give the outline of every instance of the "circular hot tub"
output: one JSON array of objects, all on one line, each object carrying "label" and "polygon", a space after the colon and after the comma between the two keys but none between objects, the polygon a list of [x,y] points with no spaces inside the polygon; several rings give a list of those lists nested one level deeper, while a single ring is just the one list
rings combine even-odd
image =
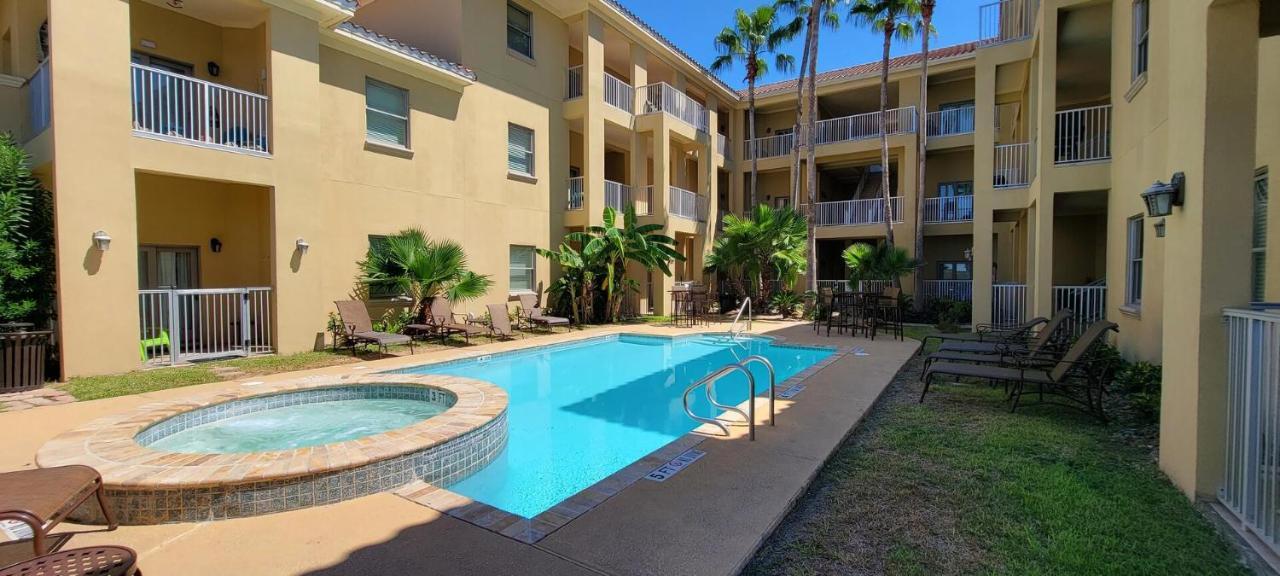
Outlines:
[{"label": "circular hot tub", "polygon": [[[122,524],[140,524],[212,520],[263,514],[331,503],[395,488],[418,479],[441,486],[460,479],[488,464],[506,446],[506,392],[489,383],[465,378],[436,375],[372,375],[318,378],[210,393],[175,401],[146,405],[130,413],[100,419],[51,440],[38,451],[37,464],[44,467],[84,463],[101,471],[113,513]],[[101,522],[96,506],[83,506],[74,516],[78,521]]]}]

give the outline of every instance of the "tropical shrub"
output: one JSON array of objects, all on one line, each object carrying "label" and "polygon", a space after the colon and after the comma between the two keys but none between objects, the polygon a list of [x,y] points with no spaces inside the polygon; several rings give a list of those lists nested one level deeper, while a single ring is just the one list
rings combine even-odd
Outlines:
[{"label": "tropical shrub", "polygon": [[358,262],[359,273],[357,279],[359,287],[378,287],[385,291],[393,291],[410,299],[413,303],[412,317],[424,318],[433,298],[442,294],[453,301],[463,301],[477,298],[486,293],[493,283],[488,276],[477,274],[469,270],[465,253],[461,245],[451,240],[432,240],[420,228],[409,228],[387,237],[381,242],[371,243],[365,259]]},{"label": "tropical shrub", "polygon": [[807,246],[807,219],[789,207],[777,209],[767,205],[758,205],[747,219],[728,213],[724,216],[723,227],[706,259],[705,268],[708,272],[718,272],[740,297],[756,296],[761,298],[778,291],[791,291],[799,277],[805,273]]},{"label": "tropical shrub", "polygon": [[415,323],[415,311],[410,308],[393,308],[386,311],[381,318],[373,323],[373,329],[376,331],[398,334],[402,332],[405,326]]},{"label": "tropical shrub", "polygon": [[1153,420],[1158,418],[1160,407],[1162,372],[1162,366],[1143,361],[1128,364],[1116,374],[1113,388],[1127,394],[1133,404],[1141,413],[1146,418]]},{"label": "tropical shrub", "polygon": [[1,135],[0,140],[0,322],[28,322],[42,328],[48,325],[53,313],[55,262],[54,264],[52,201],[51,195],[30,172],[28,154],[8,135]]},{"label": "tropical shrub", "polygon": [[849,270],[849,278],[851,282],[870,280],[891,281],[896,286],[900,286],[900,278],[914,271],[919,263],[910,257],[904,249],[884,243],[871,244],[865,243],[853,243],[842,252],[842,258]]},{"label": "tropical shrub", "polygon": [[793,316],[797,308],[803,304],[803,295],[791,291],[783,290],[774,294],[770,301],[771,308],[778,311],[783,318],[789,318]]}]

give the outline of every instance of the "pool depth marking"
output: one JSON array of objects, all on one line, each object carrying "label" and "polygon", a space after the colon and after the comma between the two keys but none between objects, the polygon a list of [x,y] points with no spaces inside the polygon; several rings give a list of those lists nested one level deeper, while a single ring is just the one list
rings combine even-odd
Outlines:
[{"label": "pool depth marking", "polygon": [[657,482],[664,482],[701,458],[707,454],[703,451],[695,449],[689,449],[674,458],[665,464],[655,469],[645,476],[649,480]]}]

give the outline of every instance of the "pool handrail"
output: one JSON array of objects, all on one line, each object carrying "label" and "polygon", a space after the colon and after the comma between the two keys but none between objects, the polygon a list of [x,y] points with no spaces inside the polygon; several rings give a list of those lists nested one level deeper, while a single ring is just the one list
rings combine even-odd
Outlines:
[{"label": "pool handrail", "polygon": [[[682,399],[684,410],[689,417],[697,421],[714,425],[721,429],[725,436],[729,436],[729,429],[717,418],[699,416],[692,411],[689,404],[689,395],[698,388],[704,386],[709,402],[716,408],[737,413],[746,419],[749,427],[749,440],[754,441],[755,437],[755,410],[754,406],[755,392],[755,380],[749,369],[745,368],[740,362],[724,366],[693,383],[685,389]],[[750,402],[746,413],[735,407],[718,403],[714,398],[712,387],[715,381],[735,371],[741,371],[747,376]]]},{"label": "pool handrail", "polygon": [[[776,423],[775,398],[776,400],[776,372],[772,363],[766,358],[760,355],[751,355],[737,363],[744,367],[751,362],[757,362],[763,364],[769,372],[769,423],[772,428]],[[755,394],[754,383],[753,384],[751,398],[752,404],[754,405]]]},{"label": "pool handrail", "polygon": [[751,329],[752,315],[751,311],[752,309],[750,297],[746,297],[740,306],[730,327],[729,332],[734,341],[744,330],[740,329],[736,331],[734,329],[738,324],[741,319],[744,309],[747,313],[746,331]]}]

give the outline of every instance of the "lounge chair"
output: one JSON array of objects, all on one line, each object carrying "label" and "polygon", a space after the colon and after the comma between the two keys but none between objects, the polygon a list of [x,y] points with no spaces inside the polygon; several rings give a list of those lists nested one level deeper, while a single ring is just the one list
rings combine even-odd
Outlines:
[{"label": "lounge chair", "polygon": [[99,576],[141,576],[142,572],[136,565],[137,553],[129,547],[105,545],[63,550],[29,559],[0,569],[0,576],[88,575]]},{"label": "lounge chair", "polygon": [[0,474],[0,506],[5,507],[0,513],[0,520],[14,520],[27,524],[33,531],[33,557],[49,553],[47,542],[50,538],[49,532],[82,504],[95,496],[110,531],[118,526],[108,507],[101,475],[92,467],[80,465],[22,470]]},{"label": "lounge chair", "polygon": [[335,301],[335,305],[342,320],[345,332],[343,336],[354,354],[356,344],[373,344],[378,346],[381,353],[385,353],[389,345],[408,344],[410,348],[410,354],[414,351],[412,338],[406,335],[374,331],[370,317],[364,302],[352,300],[347,301]]},{"label": "lounge chair", "polygon": [[521,321],[527,326],[541,326],[552,330],[556,326],[561,326],[570,327],[570,321],[568,318],[544,315],[542,309],[537,306],[537,296],[534,294],[519,294],[520,315]]},{"label": "lounge chair", "polygon": [[1061,309],[1032,337],[1028,334],[1011,334],[1003,340],[982,342],[962,341],[944,341],[939,345],[938,352],[930,356],[939,356],[948,353],[966,353],[1012,355],[1020,355],[1029,351],[1037,353],[1048,351],[1070,338],[1073,313],[1070,309]]},{"label": "lounge chair", "polygon": [[493,337],[509,339],[514,337],[514,331],[511,325],[506,304],[489,304],[487,308],[489,315],[489,325],[490,333]]},{"label": "lounge chair", "polygon": [[949,334],[933,334],[926,336],[922,343],[921,351],[926,349],[930,340],[947,341],[978,342],[1006,342],[1013,338],[1026,339],[1027,335],[1039,325],[1046,323],[1048,319],[1041,317],[1035,317],[1025,322],[1007,325],[987,324],[977,324],[972,332]]},{"label": "lounge chair", "polygon": [[[976,378],[1005,383],[1010,386],[1011,411],[1017,410],[1029,384],[1035,386],[1039,397],[1038,403],[1057,404],[1081,410],[1106,422],[1102,396],[1112,376],[1113,367],[1109,362],[1093,361],[1088,357],[1109,331],[1118,331],[1117,325],[1104,319],[1091,324],[1059,360],[1050,369],[1041,362],[1000,366],[953,362],[934,362],[922,376],[924,386],[920,399],[922,403],[934,377],[942,375],[964,378]],[[1045,401],[1046,395],[1063,399],[1062,402]]]},{"label": "lounge chair", "polygon": [[429,321],[442,336],[442,340],[450,334],[462,334],[468,343],[472,335],[483,335],[490,333],[488,329],[465,320],[458,321],[459,315],[452,312],[452,303],[444,296],[436,296],[432,301],[429,312]]}]

